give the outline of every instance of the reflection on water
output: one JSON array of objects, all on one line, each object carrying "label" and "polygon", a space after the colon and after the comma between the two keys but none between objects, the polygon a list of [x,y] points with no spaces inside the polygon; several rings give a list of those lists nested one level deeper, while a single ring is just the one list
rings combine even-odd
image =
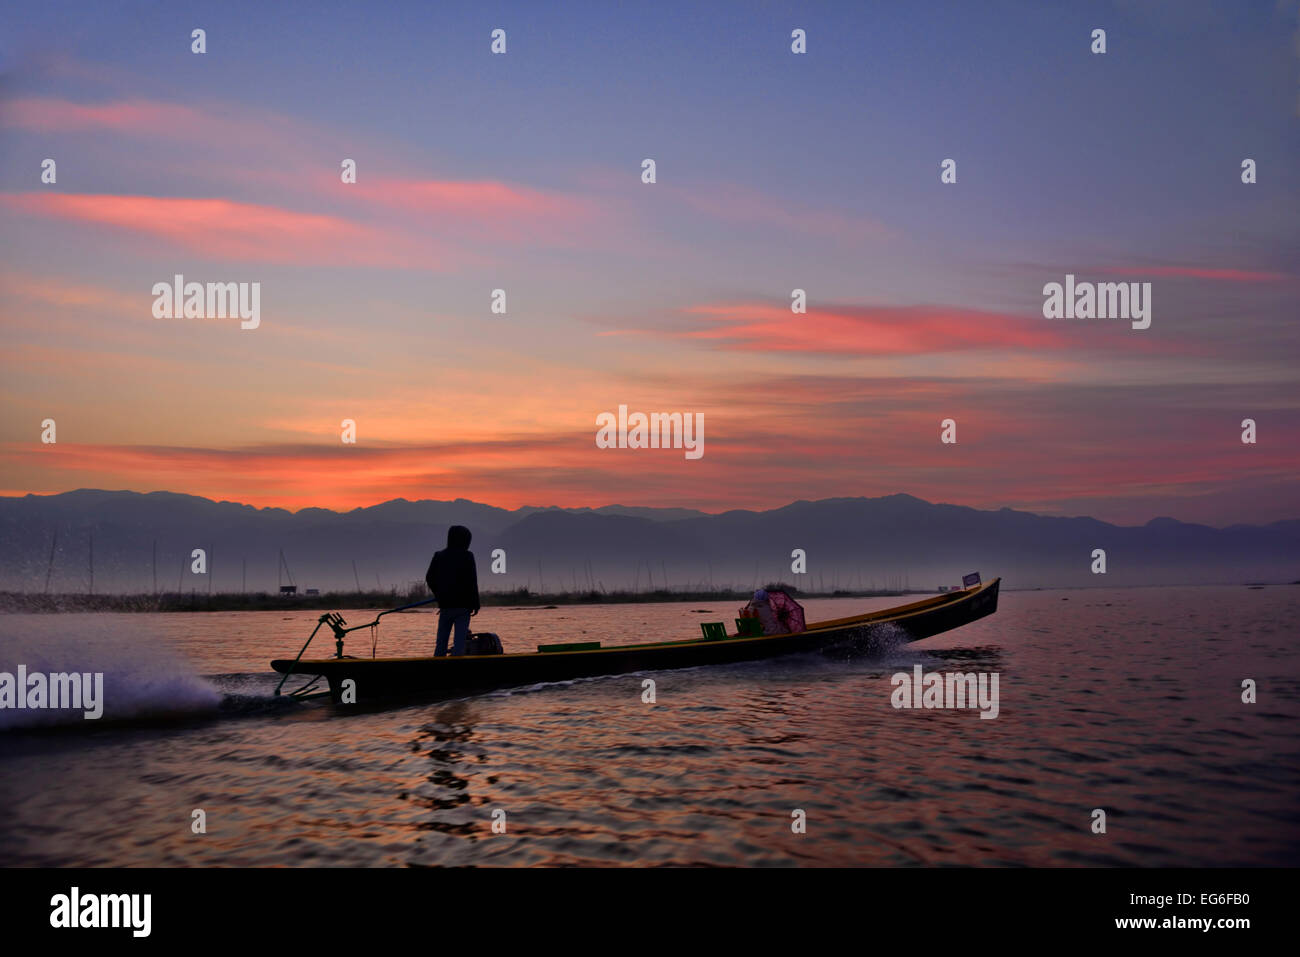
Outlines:
[{"label": "reflection on water", "polygon": [[[399,795],[399,799],[408,799],[429,811],[440,812],[459,808],[471,802],[469,777],[458,773],[473,737],[474,706],[466,702],[455,702],[441,707],[432,721],[420,726],[411,746],[413,752],[427,759],[427,794]],[[472,840],[478,829],[473,822],[457,824],[436,813],[428,815],[428,820],[418,825],[420,829],[449,834],[457,834]]]},{"label": "reflection on water", "polygon": [[[714,668],[593,679],[438,702],[342,713],[327,703],[276,702],[266,660],[298,649],[312,617],[270,614],[5,616],[0,671],[22,662],[103,665],[132,714],[184,713],[155,724],[0,733],[0,863],[118,865],[877,865],[1293,865],[1300,862],[1295,626],[1300,617],[1300,589],[1166,589],[1005,593],[997,616],[926,641],[838,659],[808,656]],[[484,626],[500,633],[511,651],[562,638],[623,641],[679,637],[735,609],[652,605],[483,611]],[[999,718],[982,721],[976,711],[894,710],[890,677],[917,664],[929,671],[998,672],[1001,696]],[[428,615],[405,615],[379,638],[381,654],[417,653],[431,641]],[[830,617],[889,602],[813,602],[812,617]],[[1259,704],[1242,705],[1239,684],[1248,676],[1259,682]],[[1091,834],[1091,811],[1107,809],[1108,834]],[[196,807],[207,815],[207,834],[190,831]],[[645,678],[656,681],[653,705],[642,699]],[[791,829],[796,810],[806,814],[806,834]],[[505,833],[493,833],[494,812],[504,816]]]}]

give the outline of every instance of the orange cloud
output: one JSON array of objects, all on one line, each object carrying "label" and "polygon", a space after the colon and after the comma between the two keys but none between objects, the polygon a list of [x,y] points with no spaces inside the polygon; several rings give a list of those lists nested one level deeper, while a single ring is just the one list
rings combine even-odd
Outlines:
[{"label": "orange cloud", "polygon": [[[69,281],[57,276],[39,276],[0,269],[0,288],[4,289],[6,295],[48,305],[80,308],[85,307],[103,308],[126,314],[139,311],[139,299],[105,287]],[[5,326],[12,327],[18,324],[11,313],[3,312]],[[35,316],[27,320],[33,328],[46,321],[45,316]]]},{"label": "orange cloud", "polygon": [[[1292,417],[1275,422],[1276,442],[1244,453],[1238,442],[1207,446],[1202,437],[1224,427],[1218,407],[1248,404],[1268,386],[1219,387],[1206,407],[1189,409],[1180,386],[1029,385],[1012,379],[980,381],[791,376],[761,381],[705,383],[689,408],[706,412],[705,458],[690,462],[677,450],[605,450],[594,447],[594,421],[575,416],[544,430],[525,432],[484,423],[475,435],[448,441],[372,442],[350,447],[333,440],[211,448],[168,446],[14,442],[0,447],[9,486],[40,492],[79,487],[165,488],[258,505],[352,507],[400,497],[468,498],[510,508],[521,504],[598,505],[621,499],[626,504],[686,505],[706,509],[770,507],[801,498],[883,494],[901,489],[931,500],[975,504],[1067,498],[1199,494],[1206,489],[1238,487],[1245,460],[1255,481],[1280,481],[1295,475],[1294,449],[1300,421]],[[956,445],[940,444],[941,419],[955,417],[961,441]],[[1072,414],[1081,406],[1096,413],[1085,421]]]}]

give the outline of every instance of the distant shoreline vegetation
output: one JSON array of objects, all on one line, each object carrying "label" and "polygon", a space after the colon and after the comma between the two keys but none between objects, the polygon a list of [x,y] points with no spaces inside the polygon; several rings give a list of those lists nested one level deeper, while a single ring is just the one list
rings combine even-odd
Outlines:
[{"label": "distant shoreline vegetation", "polygon": [[[0,592],[0,612],[13,613],[281,611],[286,610],[328,610],[364,608],[390,608],[427,599],[427,594],[371,590],[286,596],[267,592],[215,594],[200,593],[126,594],[55,594]],[[637,591],[623,590],[587,590],[539,593],[523,588],[504,592],[484,592],[481,596],[483,607],[539,607],[590,604],[729,601],[744,604],[752,597],[752,591],[736,588]],[[811,593],[783,583],[769,583],[764,588],[785,591],[800,599],[896,597],[911,594],[930,594],[921,590],[853,589]],[[436,611],[435,604],[412,611]]]}]

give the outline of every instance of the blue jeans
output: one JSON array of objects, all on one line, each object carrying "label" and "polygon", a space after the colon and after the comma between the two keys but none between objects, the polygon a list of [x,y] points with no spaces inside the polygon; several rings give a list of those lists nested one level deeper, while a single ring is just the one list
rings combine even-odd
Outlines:
[{"label": "blue jeans", "polygon": [[449,633],[455,625],[452,654],[456,656],[465,654],[469,631],[470,610],[466,608],[440,608],[435,649],[435,656],[446,656]]}]

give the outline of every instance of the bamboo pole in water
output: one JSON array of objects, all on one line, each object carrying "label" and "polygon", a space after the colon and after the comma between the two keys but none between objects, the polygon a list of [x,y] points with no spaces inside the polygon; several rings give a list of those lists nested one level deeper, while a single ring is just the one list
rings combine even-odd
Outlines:
[{"label": "bamboo pole in water", "polygon": [[47,573],[44,592],[48,595],[57,543],[57,527],[54,528]]}]

